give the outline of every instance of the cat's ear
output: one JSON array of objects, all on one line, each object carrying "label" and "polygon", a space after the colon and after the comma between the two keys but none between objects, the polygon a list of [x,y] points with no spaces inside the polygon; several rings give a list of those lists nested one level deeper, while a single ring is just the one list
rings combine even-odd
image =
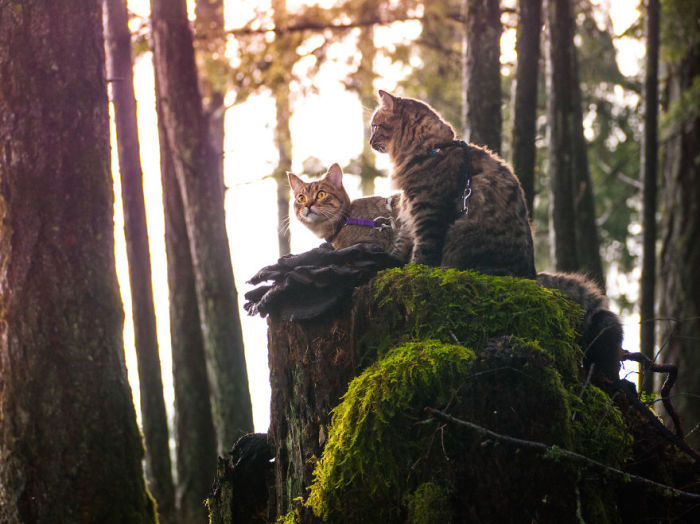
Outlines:
[{"label": "cat's ear", "polygon": [[294,193],[296,193],[303,188],[304,182],[292,172],[287,172],[289,183]]},{"label": "cat's ear", "polygon": [[343,187],[342,182],[343,173],[338,163],[334,163],[334,164],[330,166],[326,175],[324,178],[330,182],[333,186],[339,189]]},{"label": "cat's ear", "polygon": [[393,110],[395,100],[394,96],[387,92],[379,89],[378,93],[380,102],[389,110]]}]

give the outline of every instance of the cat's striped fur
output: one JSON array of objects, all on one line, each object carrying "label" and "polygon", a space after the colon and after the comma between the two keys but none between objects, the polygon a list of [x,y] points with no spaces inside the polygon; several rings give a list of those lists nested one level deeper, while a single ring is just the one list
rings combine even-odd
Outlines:
[{"label": "cat's striped fur", "polygon": [[[523,192],[519,182],[507,164],[488,149],[455,141],[455,131],[427,104],[414,99],[397,97],[379,90],[380,103],[371,120],[370,145],[379,152],[388,153],[393,166],[391,177],[396,187],[403,191],[400,207],[400,228],[392,252],[399,258],[415,263],[476,270],[490,274],[535,278],[533,239]],[[463,213],[462,198],[469,175],[472,192],[468,204],[468,213]],[[463,154],[465,146],[470,166],[465,170]]]}]

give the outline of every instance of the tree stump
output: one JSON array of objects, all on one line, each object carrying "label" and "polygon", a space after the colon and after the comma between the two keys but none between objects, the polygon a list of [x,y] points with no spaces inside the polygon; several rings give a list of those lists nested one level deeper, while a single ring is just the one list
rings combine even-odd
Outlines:
[{"label": "tree stump", "polygon": [[[689,461],[679,460],[673,448],[649,437],[646,425],[624,403],[616,405],[604,391],[583,381],[575,332],[582,315],[577,305],[532,281],[435,268],[412,266],[383,272],[332,311],[312,320],[289,322],[270,317],[268,338],[272,401],[268,447],[274,462],[268,493],[268,523],[280,518],[285,522],[399,522],[574,521],[579,513],[588,521],[629,521],[649,515],[664,518],[693,508],[691,503],[631,488],[624,480],[575,464],[557,453],[558,449],[575,451],[608,466],[623,469],[628,459],[636,473],[687,483],[696,473]],[[434,416],[435,408],[517,441],[541,443],[549,452],[488,437]],[[654,453],[654,467],[639,471],[640,455]],[[235,468],[220,472],[219,481],[237,476]],[[236,493],[231,493],[230,504],[235,505]]]}]

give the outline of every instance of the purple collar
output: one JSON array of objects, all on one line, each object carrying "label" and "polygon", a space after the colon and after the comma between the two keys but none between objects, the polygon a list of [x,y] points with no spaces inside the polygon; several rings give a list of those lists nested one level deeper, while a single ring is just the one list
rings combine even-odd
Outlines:
[{"label": "purple collar", "polygon": [[353,225],[371,227],[377,227],[376,221],[369,219],[362,219],[346,218],[344,225]]},{"label": "purple collar", "polygon": [[340,225],[334,234],[324,240],[329,243],[331,243],[339,233],[344,226],[349,225],[353,225],[369,227],[385,227],[375,221],[375,220],[368,219],[364,219],[346,218],[345,222]]}]

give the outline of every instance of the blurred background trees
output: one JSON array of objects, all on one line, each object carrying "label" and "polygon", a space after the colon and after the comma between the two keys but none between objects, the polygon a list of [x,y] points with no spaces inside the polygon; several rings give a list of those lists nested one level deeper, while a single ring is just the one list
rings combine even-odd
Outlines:
[{"label": "blurred background trees", "polygon": [[[128,1],[135,67],[155,61],[159,151],[141,150],[141,157],[159,157],[163,212],[155,222],[148,211],[161,200],[148,189],[153,169],[142,169],[151,261],[167,258],[167,278],[153,270],[153,292],[149,291],[148,244],[132,249],[134,240],[146,236],[143,213],[136,218],[138,232],[127,233],[131,272],[141,264],[143,274],[130,276],[134,318],[135,331],[154,330],[147,297],[168,295],[169,313],[158,316],[158,325],[170,326],[170,341],[138,334],[137,346],[150,337],[150,356],[138,350],[139,367],[151,361],[152,382],[141,376],[141,419],[149,460],[152,449],[148,405],[158,404],[157,347],[164,364],[165,401],[175,447],[174,481],[178,494],[177,507],[186,522],[205,521],[202,503],[214,471],[216,454],[226,451],[238,435],[253,429],[248,379],[252,354],[262,362],[257,380],[267,381],[264,322],[240,318],[232,258],[239,281],[278,256],[318,244],[317,238],[292,238],[286,170],[318,177],[331,162],[340,162],[348,174],[344,183],[353,195],[387,192],[387,162],[369,149],[366,134],[378,87],[427,101],[452,123],[459,135],[498,150],[513,165],[524,186],[536,236],[537,268],[584,271],[603,284],[626,319],[627,349],[637,350],[642,233],[647,233],[646,252],[656,263],[656,291],[647,296],[642,325],[656,326],[649,354],[680,366],[676,401],[689,431],[699,422],[697,342],[700,338],[700,278],[698,138],[700,38],[697,1],[662,0],[657,104],[642,86],[646,66],[638,60],[647,44],[647,0],[620,8],[620,3],[585,0],[484,0],[296,2],[282,0],[232,3],[216,0],[165,2]],[[13,123],[22,110],[3,81],[0,129],[7,145],[20,143]],[[650,105],[660,108],[659,144],[643,157],[640,146],[645,132],[641,109]],[[642,221],[642,157],[645,171],[659,165],[657,208]],[[25,35],[28,30],[10,15],[3,17],[1,63],[16,66],[14,33]],[[125,203],[139,191],[141,174],[129,175],[128,163],[139,156],[137,140],[119,161]],[[0,329],[7,329],[14,280],[1,280]],[[13,256],[6,236],[0,239],[0,279],[4,279]],[[77,70],[91,80],[101,70],[66,61],[65,68]],[[170,503],[149,474],[151,489],[164,512]],[[112,84],[129,85],[128,72],[110,72]],[[0,192],[7,187],[11,167],[0,164]],[[164,246],[156,248],[153,231],[162,219]],[[21,213],[0,199],[0,218]],[[0,381],[0,400],[11,403],[10,390]],[[154,117],[147,132],[141,142],[156,134]],[[55,103],[72,107],[78,102],[57,97]],[[49,23],[46,39],[59,40]],[[0,0],[0,9],[11,10],[12,1]],[[0,341],[0,355],[7,355],[8,344]],[[124,7],[124,0],[109,0],[109,5]],[[264,137],[252,143],[242,139],[252,135]],[[160,424],[160,442],[169,431]],[[166,370],[172,359],[172,381]],[[116,140],[121,151],[127,139]]]}]

